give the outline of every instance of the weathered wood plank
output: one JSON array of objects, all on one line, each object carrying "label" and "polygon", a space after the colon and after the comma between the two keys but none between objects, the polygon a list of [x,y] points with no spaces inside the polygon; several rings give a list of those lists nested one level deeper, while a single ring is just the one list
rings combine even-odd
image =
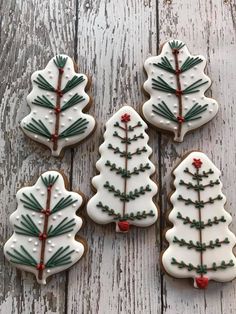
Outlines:
[{"label": "weathered wood plank", "polygon": [[[1,5],[2,21],[0,51],[1,49],[0,83],[0,116],[1,126],[0,141],[1,145],[0,154],[0,200],[2,245],[12,233],[12,229],[9,225],[9,216],[16,208],[15,194],[17,189],[28,182],[33,183],[42,172],[51,169],[63,169],[66,174],[70,174],[70,151],[66,153],[63,161],[50,157],[50,153],[29,140],[25,137],[19,127],[19,122],[29,111],[26,102],[26,97],[30,90],[30,76],[37,69],[44,68],[49,59],[56,53],[63,52],[73,55],[74,17],[75,1],[26,1],[3,1]],[[0,283],[1,287],[1,313],[64,313],[66,296],[65,289],[66,274],[60,274],[54,277],[46,287],[40,287],[31,274],[22,273],[10,265],[1,254],[1,266],[2,278]]]},{"label": "weathered wood plank", "polygon": [[[80,186],[82,191],[88,196],[92,195],[89,179],[96,174],[95,163],[99,157],[98,148],[103,139],[104,124],[125,102],[139,110],[145,98],[141,90],[145,77],[143,70],[143,63],[149,52],[155,51],[156,39],[156,10],[155,1],[98,1],[94,2],[80,1],[78,9],[78,50],[79,62],[85,72],[93,75],[92,94],[94,101],[93,107],[90,112],[93,112],[98,124],[95,134],[75,151],[74,166],[73,186]],[[134,229],[128,234],[115,234],[114,226],[99,226],[88,220],[83,233],[90,247],[87,257],[80,263],[79,267],[73,269],[69,274],[68,313],[161,313],[161,296],[159,254],[158,246],[159,242],[158,233],[155,225],[146,230]],[[154,133],[150,132],[151,136],[150,146],[154,148],[153,161],[157,166],[157,146],[154,142]]]},{"label": "weathered wood plank", "polygon": [[[224,191],[228,201],[226,207],[235,219],[236,213],[234,206],[236,199],[234,191],[235,171],[235,154],[234,150],[235,144],[236,121],[234,111],[236,92],[234,87],[236,78],[236,65],[234,59],[236,38],[235,25],[235,7],[230,1],[226,2],[214,0],[208,1],[200,0],[196,1],[172,1],[172,5],[165,2],[159,2],[160,25],[160,41],[162,42],[170,38],[178,38],[186,42],[193,54],[204,54],[208,60],[207,72],[214,82],[208,94],[219,101],[220,107],[219,113],[215,119],[207,125],[191,134],[186,136],[184,143],[175,145],[168,137],[163,135],[161,143],[162,159],[162,175],[163,185],[162,189],[163,199],[163,209],[169,208],[167,197],[170,191],[171,171],[184,153],[194,149],[199,149],[206,153],[222,171],[222,180],[224,184]],[[226,284],[211,283],[207,291],[199,291],[192,288],[190,283],[185,280],[176,280],[164,274],[164,313],[234,313],[236,309],[235,296],[235,282]],[[231,229],[236,233],[236,224],[234,220]]]}]

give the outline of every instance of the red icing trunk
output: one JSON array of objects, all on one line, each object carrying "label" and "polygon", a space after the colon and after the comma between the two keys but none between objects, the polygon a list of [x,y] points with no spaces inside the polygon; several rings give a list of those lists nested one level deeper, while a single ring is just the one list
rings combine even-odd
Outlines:
[{"label": "red icing trunk", "polygon": [[196,282],[198,288],[203,289],[207,288],[209,280],[207,277],[197,277],[195,278]]},{"label": "red icing trunk", "polygon": [[120,221],[118,222],[118,226],[120,230],[120,231],[127,232],[129,231],[129,226],[130,228],[129,222],[125,221]]}]

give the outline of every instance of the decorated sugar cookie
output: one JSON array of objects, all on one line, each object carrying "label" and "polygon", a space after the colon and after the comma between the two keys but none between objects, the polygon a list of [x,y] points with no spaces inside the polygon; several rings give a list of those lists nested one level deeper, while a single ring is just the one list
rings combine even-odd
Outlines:
[{"label": "decorated sugar cookie", "polygon": [[172,195],[170,199],[173,207],[169,215],[169,220],[174,226],[166,232],[166,240],[169,242],[169,246],[162,256],[162,263],[166,272],[172,276],[178,278],[192,278],[194,281],[194,286],[198,288],[206,288],[210,280],[225,282],[233,280],[236,276],[236,260],[232,250],[236,243],[235,235],[230,231],[228,227],[232,219],[230,215],[223,207],[226,202],[226,198],[222,193],[222,184],[219,178],[221,173],[210,160],[206,155],[200,152],[191,152],[177,167],[173,173],[175,177],[174,184],[176,190]]},{"label": "decorated sugar cookie", "polygon": [[59,156],[64,148],[68,146],[72,146],[80,142],[93,132],[95,125],[95,121],[93,117],[83,112],[89,104],[90,99],[85,90],[88,80],[84,74],[79,74],[75,72],[73,60],[65,55],[58,55],[51,59],[45,69],[32,74],[32,82],[33,88],[27,98],[27,101],[31,109],[30,114],[25,117],[21,122],[21,126],[26,135],[32,139],[50,148],[53,156]]},{"label": "decorated sugar cookie", "polygon": [[151,57],[146,60],[144,66],[148,76],[147,80],[144,84],[145,91],[150,95],[150,99],[144,103],[142,110],[145,119],[154,126],[163,131],[174,133],[174,141],[178,142],[182,142],[186,133],[200,127],[210,121],[216,114],[218,110],[218,103],[213,99],[205,97],[204,93],[211,86],[211,80],[204,73],[204,69],[206,65],[206,59],[202,56],[191,56],[184,42],[177,40],[172,40],[165,43],[162,48],[160,55]]},{"label": "decorated sugar cookie", "polygon": [[97,192],[89,201],[87,207],[87,213],[95,222],[101,224],[116,223],[116,231],[121,232],[128,232],[130,225],[145,227],[152,225],[157,219],[158,214],[156,205],[154,204],[153,199],[157,192],[157,186],[149,177],[155,172],[155,168],[149,158],[152,152],[151,148],[148,145],[148,136],[145,131],[147,126],[135,110],[128,106],[124,106],[107,122],[104,137],[104,143],[100,146],[99,150],[101,157],[96,164],[96,168],[101,173],[93,178],[92,183]]},{"label": "decorated sugar cookie", "polygon": [[14,229],[14,233],[4,246],[4,253],[7,259],[15,266],[20,269],[34,273],[39,284],[46,284],[46,280],[49,276],[62,271],[70,267],[82,257],[86,250],[86,241],[74,237],[82,225],[82,219],[76,215],[76,211],[81,207],[83,200],[80,194],[72,192],[66,191],[64,180],[61,174],[56,171],[47,171],[40,176],[35,185],[29,187],[25,187],[19,190],[16,195],[18,204],[17,210],[10,216],[10,222]]}]

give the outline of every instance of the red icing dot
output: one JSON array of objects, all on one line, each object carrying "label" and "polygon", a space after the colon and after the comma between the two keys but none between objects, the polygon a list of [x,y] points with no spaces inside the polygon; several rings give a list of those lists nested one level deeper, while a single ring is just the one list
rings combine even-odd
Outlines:
[{"label": "red icing dot", "polygon": [[58,138],[58,135],[56,134],[52,134],[51,136],[51,140],[52,142],[56,142]]},{"label": "red icing dot", "polygon": [[179,96],[182,95],[182,90],[176,90],[175,94],[177,95],[175,96]]},{"label": "red icing dot", "polygon": [[125,114],[121,116],[121,121],[126,123],[127,122],[131,121],[130,120],[130,115],[125,113]]},{"label": "red icing dot", "polygon": [[124,221],[120,221],[118,222],[118,226],[120,230],[120,231],[124,231],[125,232],[129,231],[130,224],[128,223],[130,222]]},{"label": "red icing dot", "polygon": [[203,162],[199,159],[194,158],[193,161],[192,165],[197,169],[201,168],[202,163]]},{"label": "red icing dot", "polygon": [[179,54],[179,50],[175,48],[172,50],[173,55],[174,54]]},{"label": "red icing dot", "polygon": [[45,233],[40,233],[39,235],[39,239],[42,240],[43,240],[47,239],[47,234]]},{"label": "red icing dot", "polygon": [[51,215],[50,214],[50,209],[45,209],[47,210],[42,210],[41,213],[45,214],[47,216]]},{"label": "red icing dot", "polygon": [[63,68],[60,68],[58,69],[60,74],[63,74],[64,72]]},{"label": "red icing dot", "polygon": [[59,96],[60,97],[64,96],[62,95],[64,94],[60,91],[62,90],[56,89],[55,91]]},{"label": "red icing dot", "polygon": [[198,288],[203,289],[207,288],[209,280],[208,278],[203,276],[204,277],[196,277],[195,280]]},{"label": "red icing dot", "polygon": [[39,263],[39,265],[38,263],[36,267],[37,269],[38,270],[44,270],[45,269],[45,265],[43,263]]},{"label": "red icing dot", "polygon": [[177,119],[179,123],[183,123],[185,121],[184,117],[180,116],[178,116]]},{"label": "red icing dot", "polygon": [[60,113],[61,112],[61,108],[55,107],[54,110],[56,114]]},{"label": "red icing dot", "polygon": [[179,69],[175,70],[176,75],[177,74],[180,74],[182,72],[180,71],[182,70]]}]

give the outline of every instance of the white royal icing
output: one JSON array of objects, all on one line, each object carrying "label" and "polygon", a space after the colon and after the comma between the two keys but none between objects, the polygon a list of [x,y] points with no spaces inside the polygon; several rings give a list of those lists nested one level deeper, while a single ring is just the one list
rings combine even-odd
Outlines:
[{"label": "white royal icing", "polygon": [[[56,171],[47,171],[37,180],[36,184],[30,187],[25,187],[19,190],[16,195],[18,205],[17,209],[10,217],[10,222],[14,229],[14,233],[4,246],[4,253],[7,259],[15,266],[20,269],[31,272],[36,276],[38,283],[42,284],[46,284],[46,280],[49,276],[62,271],[70,267],[80,259],[84,253],[85,248],[82,242],[75,241],[75,236],[82,226],[82,219],[76,215],[76,211],[82,204],[82,198],[78,193],[70,192],[65,189],[64,179],[60,173]],[[44,239],[45,248],[44,249],[44,258],[43,263],[45,267],[42,272],[40,277],[37,267],[40,263],[40,259],[43,248],[43,240],[40,238],[37,229],[35,232],[29,231],[28,227],[33,230],[33,223],[42,234],[45,229],[46,215],[39,211],[31,209],[33,205],[29,205],[29,198],[36,199],[43,209],[46,209],[47,198],[50,198],[50,212],[58,202],[62,200],[66,200],[65,207],[48,215],[47,235],[50,235],[50,230],[56,232],[57,235],[51,233],[51,236]],[[61,265],[58,264],[53,266],[49,264],[50,259],[59,249],[64,252],[61,256]],[[49,178],[50,176],[55,178],[58,177],[51,189],[51,193],[50,197],[48,195],[47,186],[43,183],[42,178]],[[21,257],[26,255],[26,259],[32,261],[28,254],[34,259],[33,265],[24,264],[25,259]],[[60,197],[56,198],[53,197],[60,190]],[[57,226],[61,227],[60,235],[58,230]],[[14,256],[19,257],[18,261]]]},{"label": "white royal icing", "polygon": [[[145,210],[144,216],[149,213],[145,218],[136,219],[131,219],[132,217],[125,219],[129,225],[134,225],[144,227],[150,226],[156,221],[158,215],[156,206],[152,199],[157,192],[157,185],[149,177],[155,172],[155,168],[148,157],[152,154],[152,149],[148,145],[149,138],[145,131],[147,127],[146,123],[143,121],[135,110],[129,106],[124,106],[110,118],[106,125],[106,130],[104,134],[104,143],[100,146],[99,150],[101,157],[96,164],[96,168],[101,173],[92,179],[92,183],[97,192],[90,200],[87,205],[87,213],[96,223],[103,224],[107,224],[112,222],[116,222],[116,230],[120,232],[129,231],[119,228],[119,221],[124,220],[123,211],[129,216],[132,212],[134,216],[142,214]],[[126,170],[132,172],[137,169],[148,164],[146,168],[136,174],[132,174],[127,179],[120,173],[119,169],[125,171],[126,163],[125,161],[126,157],[121,157],[122,152],[126,152],[126,144],[120,137],[125,138],[126,131],[124,130],[126,125],[127,129],[131,126],[136,126],[139,122],[140,126],[136,127],[131,131],[127,132],[127,136],[130,138],[137,136],[137,140],[132,140],[127,146],[127,153],[134,153],[128,161]],[[142,185],[145,189],[148,185],[148,190],[143,193],[124,202],[120,199],[125,190],[126,183],[126,194],[136,189],[139,191]],[[104,206],[108,206],[109,210],[113,209],[115,213],[121,216],[116,218],[113,214],[109,215],[103,208],[97,206],[101,201]],[[122,122],[121,118],[129,116],[127,123]],[[144,150],[139,154],[135,154],[137,149]],[[104,187],[108,180],[111,191],[109,191],[109,187]],[[120,127],[114,125],[119,122]],[[113,136],[115,131],[118,136]],[[108,148],[110,144],[113,148]],[[115,153],[115,149],[120,151]],[[115,196],[116,192],[120,195]]]},{"label": "white royal icing", "polygon": [[[169,243],[169,246],[162,256],[162,263],[167,273],[174,277],[181,278],[194,278],[194,287],[197,287],[197,278],[201,277],[201,274],[195,269],[188,270],[186,266],[180,268],[180,264],[173,263],[173,258],[179,263],[183,262],[187,265],[191,264],[195,267],[198,265],[204,265],[211,269],[202,275],[206,279],[222,282],[230,281],[236,277],[236,260],[232,250],[236,243],[235,235],[230,231],[228,227],[232,220],[230,214],[223,208],[226,201],[224,194],[222,194],[222,184],[219,180],[221,173],[205,154],[201,152],[191,152],[177,167],[173,173],[175,177],[174,184],[176,190],[171,196],[170,200],[173,206],[168,218],[174,226],[166,232],[166,239]],[[179,199],[180,196],[187,200],[189,199],[194,201],[198,200],[198,192],[192,188],[185,185],[181,184],[181,180],[190,185],[198,185],[198,181],[189,173],[196,174],[196,167],[193,165],[194,159],[202,162],[201,166],[199,169],[199,174],[207,173],[211,169],[213,173],[209,174],[205,177],[199,183],[203,185],[213,184],[199,191],[200,194],[199,199],[204,202],[208,202],[200,209],[201,221],[205,224],[213,222],[212,226],[206,225],[202,229],[198,229],[190,223],[199,222],[199,210],[193,203],[186,205],[185,201]],[[191,241],[195,244],[199,242],[209,245],[211,240],[214,246],[216,239],[223,241],[227,238],[227,243],[222,243],[220,247],[208,248],[202,252],[202,262],[201,259],[201,252],[194,248],[189,248],[176,241],[176,237],[179,241],[182,239],[187,242]],[[223,260],[227,265],[231,261],[232,265],[225,268],[213,270],[213,262],[217,266],[221,265]],[[217,198],[213,203],[209,203],[210,198],[214,199]],[[189,172],[191,173],[186,172],[187,167]]]},{"label": "white royal icing", "polygon": [[[211,81],[209,77],[204,74],[204,69],[206,65],[206,61],[204,57],[200,55],[196,56],[192,56],[184,43],[180,41],[174,41],[172,40],[165,43],[161,51],[160,55],[150,57],[145,61],[144,66],[148,76],[147,80],[144,84],[145,91],[150,95],[150,99],[144,103],[142,110],[144,116],[147,121],[159,129],[168,131],[174,133],[174,141],[182,142],[186,133],[199,127],[210,121],[214,117],[218,111],[218,104],[214,99],[205,97],[204,93],[211,86]],[[179,87],[177,81],[178,76],[175,72],[177,68],[184,70],[192,59],[192,67],[185,71],[179,73],[180,90],[187,90],[177,98],[176,91]],[[176,64],[175,56],[171,47],[173,43],[181,47],[178,51],[177,57],[178,67]],[[193,83],[197,83],[196,88],[192,89],[193,93],[189,93],[185,94],[189,88]],[[181,117],[186,119],[180,124]],[[202,86],[197,87],[197,85],[204,83]],[[182,114],[180,109],[182,101]],[[169,87],[166,89],[166,82]],[[166,67],[171,69],[166,71]],[[192,118],[189,117],[192,112]],[[175,73],[170,73],[171,70]],[[168,88],[170,87],[172,91]]]},{"label": "white royal icing", "polygon": [[[51,59],[45,69],[33,73],[32,77],[31,77],[33,88],[29,95],[27,97],[27,101],[30,107],[31,111],[21,122],[21,126],[26,135],[32,139],[50,148],[53,156],[59,156],[62,150],[67,146],[74,145],[88,136],[93,130],[95,126],[95,121],[93,117],[82,112],[89,102],[89,97],[85,90],[88,80],[85,74],[75,73],[73,60],[65,55],[58,55]],[[65,66],[63,64],[63,72],[61,76],[61,83],[60,90],[65,89],[67,83],[72,81],[73,82],[79,78],[80,80],[78,85],[64,91],[60,98],[55,91],[58,87],[59,79],[59,69],[56,65],[55,62],[59,58],[66,58]],[[57,99],[59,99],[61,109],[62,107],[70,101],[71,106],[62,111],[58,114],[59,118],[57,147],[55,147],[52,136],[55,132],[56,124],[56,115],[55,110],[57,103]],[[48,136],[43,136],[37,132],[32,132],[32,129],[27,128],[30,124],[38,127],[41,121],[48,130]],[[43,78],[51,85],[54,90],[46,90],[40,87],[37,82],[42,82]],[[38,100],[43,100],[47,102],[49,101],[53,107],[53,108],[42,106],[39,105]],[[69,131],[76,132],[77,130],[77,134],[61,133],[70,128]],[[36,121],[35,123],[32,119]]]}]

